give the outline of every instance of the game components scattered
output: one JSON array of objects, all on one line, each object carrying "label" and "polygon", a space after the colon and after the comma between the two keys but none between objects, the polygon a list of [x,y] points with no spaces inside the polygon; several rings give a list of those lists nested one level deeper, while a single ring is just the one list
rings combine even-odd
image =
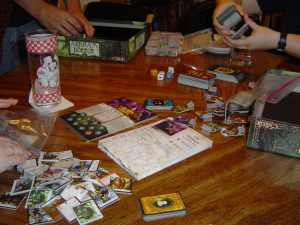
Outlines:
[{"label": "game components scattered", "polygon": [[23,200],[24,200],[25,196],[26,195],[17,195],[3,194],[1,195],[0,196],[0,208],[11,209],[16,210],[20,205]]},{"label": "game components scattered", "polygon": [[190,102],[186,103],[186,105],[176,105],[174,109],[173,110],[174,112],[178,114],[191,111],[194,111],[195,107],[195,105],[193,101],[188,101]]},{"label": "game components scattered", "polygon": [[[28,211],[28,223],[34,225],[38,224],[55,223],[63,218],[70,223],[77,221],[80,224],[88,224],[104,217],[100,210],[119,201],[120,199],[119,194],[131,194],[132,186],[132,182],[130,178],[122,177],[115,173],[111,173],[102,166],[99,160],[82,160],[74,158],[71,150],[59,152],[42,152],[38,162],[38,168],[47,165],[48,169],[41,174],[33,176],[25,170],[23,175],[14,181],[10,192],[0,196],[0,208],[12,209],[16,210],[25,197],[25,193],[29,193],[26,200],[25,207]],[[28,163],[24,163],[24,165],[33,165],[32,160]]]},{"label": "game components scattered", "polygon": [[179,193],[172,193],[168,194],[158,195],[153,196],[149,196],[140,198],[140,203],[144,220],[146,221],[150,221],[162,219],[179,216],[183,216],[186,215],[186,208],[181,197]]},{"label": "game components scattered", "polygon": [[222,135],[226,137],[236,137],[245,135],[246,130],[244,125],[240,125],[242,126],[237,126],[223,127],[220,132],[221,132]]}]

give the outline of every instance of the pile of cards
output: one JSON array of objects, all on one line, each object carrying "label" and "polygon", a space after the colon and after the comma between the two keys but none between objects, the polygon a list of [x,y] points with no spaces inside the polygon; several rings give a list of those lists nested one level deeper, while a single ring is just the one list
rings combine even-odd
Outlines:
[{"label": "pile of cards", "polygon": [[[220,132],[224,137],[236,137],[245,135],[246,131],[245,125],[249,122],[248,117],[249,110],[242,109],[240,108],[226,107],[225,101],[222,97],[218,96],[218,92],[216,91],[209,90],[204,93],[204,97],[206,102],[207,107],[206,111],[202,112],[195,112],[199,119],[200,119],[204,122],[201,127],[202,132],[208,134]],[[227,115],[225,113],[227,110]]]},{"label": "pile of cards", "polygon": [[10,192],[0,196],[0,208],[17,209],[23,200],[26,198],[25,207],[28,211],[28,224],[33,225],[55,223],[62,219],[64,219],[70,223],[77,221],[80,225],[88,224],[104,217],[100,210],[120,200],[119,194],[131,194],[132,184],[131,179],[119,176],[118,174],[110,172],[102,167],[100,160],[81,160],[73,157],[73,154],[71,150],[59,152],[42,152],[37,160],[34,159],[25,161],[23,164],[18,166],[18,170],[24,174],[18,179],[14,180],[12,187]]}]

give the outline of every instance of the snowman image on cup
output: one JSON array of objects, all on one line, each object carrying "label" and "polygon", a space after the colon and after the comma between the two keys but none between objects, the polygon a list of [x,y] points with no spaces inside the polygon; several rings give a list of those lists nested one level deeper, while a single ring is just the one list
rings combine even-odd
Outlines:
[{"label": "snowman image on cup", "polygon": [[34,96],[36,100],[35,101],[36,104],[41,105],[47,105],[57,103],[59,103],[61,99],[59,75],[59,70],[58,57],[55,55],[44,55],[40,57],[40,65],[37,70],[36,73],[37,76],[34,83],[35,92]]},{"label": "snowman image on cup", "polygon": [[46,88],[51,87],[49,88],[54,88],[58,86],[58,65],[57,60],[58,62],[57,56],[54,56],[52,59],[52,56],[44,56],[46,57],[42,58],[42,65],[38,68],[37,73],[37,79],[42,88]]}]

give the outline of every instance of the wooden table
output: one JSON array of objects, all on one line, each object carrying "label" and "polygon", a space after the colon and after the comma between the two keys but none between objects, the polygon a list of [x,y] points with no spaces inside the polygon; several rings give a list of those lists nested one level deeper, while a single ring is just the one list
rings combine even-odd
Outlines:
[{"label": "wooden table", "polygon": [[[103,210],[104,218],[94,224],[113,225],[140,225],[144,224],[175,225],[291,225],[300,224],[300,160],[254,150],[245,147],[246,137],[225,139],[219,135],[213,135],[214,144],[213,148],[199,154],[138,182],[134,182],[132,196],[122,196],[121,201]],[[129,64],[121,64],[89,60],[67,59],[61,60],[61,75],[63,95],[75,103],[75,107],[69,110],[78,109],[115,98],[124,96],[141,103],[149,96],[173,98],[177,104],[183,104],[190,100],[194,100],[197,110],[204,110],[203,90],[177,85],[176,80],[159,82],[150,76],[149,69],[156,68],[166,70],[168,66],[175,66],[175,70],[179,69],[180,62],[188,63],[205,68],[209,65],[226,61],[226,58],[209,55],[188,55],[178,58],[145,57],[142,51]],[[128,176],[121,168],[97,148],[97,142],[85,143],[62,122],[58,119],[45,149],[49,151],[56,151],[72,149],[76,158],[84,159],[100,159],[103,163],[104,167],[121,175]],[[142,219],[138,201],[139,197],[180,191],[187,208],[187,213],[186,217],[174,218],[146,223]],[[0,78],[0,98],[13,97],[20,99],[19,106],[11,109],[21,109],[28,106],[27,100],[30,87],[30,83],[26,65],[22,65],[14,71]],[[245,70],[252,74],[251,79],[261,74],[269,67],[275,67],[284,63],[285,58],[258,51],[254,55],[254,67]],[[0,209],[0,224],[25,224],[28,220],[23,206],[16,211]],[[238,86],[227,82],[218,82],[217,85],[222,96],[227,98],[248,83],[246,82]],[[0,192],[8,191],[16,174],[10,171],[0,175]],[[63,220],[58,224],[67,224]]]}]

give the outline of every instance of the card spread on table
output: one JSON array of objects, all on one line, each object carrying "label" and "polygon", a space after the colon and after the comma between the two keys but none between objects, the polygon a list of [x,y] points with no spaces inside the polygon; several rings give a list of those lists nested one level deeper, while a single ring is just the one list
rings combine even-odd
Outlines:
[{"label": "card spread on table", "polygon": [[33,208],[28,210],[28,224],[31,225],[39,225],[46,224],[54,223],[58,222],[56,221],[42,209],[37,208]]},{"label": "card spread on table", "polygon": [[92,106],[73,112],[66,114],[61,117],[64,121],[86,141],[91,141],[126,129],[132,127],[137,124],[153,118],[157,115],[156,114],[144,108],[145,107],[137,103],[126,98],[120,98],[108,102],[99,104]]},{"label": "card spread on table", "polygon": [[25,177],[25,176],[18,179],[14,180],[13,185],[11,190],[10,195],[17,195],[26,193],[30,192],[31,189],[33,185],[34,181],[34,177],[29,177],[31,176]]},{"label": "card spread on table", "polygon": [[103,216],[101,212],[97,206],[96,206],[95,202],[90,200],[91,201],[87,201],[77,206],[73,207],[74,212],[76,216],[76,218],[79,224],[82,225],[88,224],[100,219],[104,217]]},{"label": "card spread on table", "polygon": [[12,196],[8,194],[4,194],[0,195],[0,208],[17,209],[21,203],[24,199],[25,195],[18,195]]}]

